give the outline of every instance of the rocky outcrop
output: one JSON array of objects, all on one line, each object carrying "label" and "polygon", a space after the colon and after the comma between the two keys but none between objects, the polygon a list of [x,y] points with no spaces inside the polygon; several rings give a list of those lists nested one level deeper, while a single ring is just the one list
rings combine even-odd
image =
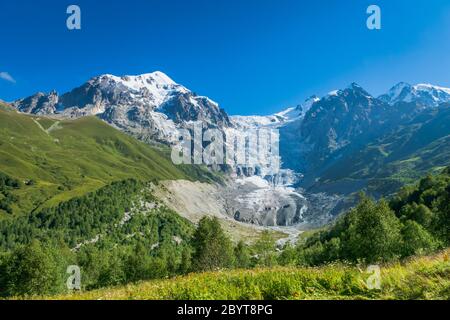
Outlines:
[{"label": "rocky outcrop", "polygon": [[230,126],[230,121],[227,114],[213,101],[206,97],[199,96],[177,83],[161,72],[155,72],[149,74],[119,77],[111,75],[104,75],[93,78],[81,86],[60,96],[55,91],[49,94],[39,93],[27,98],[14,102],[14,107],[24,113],[55,115],[66,118],[70,118],[95,115],[122,130],[144,140],[154,140],[165,143],[169,143],[177,139],[177,128],[184,127],[192,121],[202,121],[207,127],[212,126],[220,128]]}]

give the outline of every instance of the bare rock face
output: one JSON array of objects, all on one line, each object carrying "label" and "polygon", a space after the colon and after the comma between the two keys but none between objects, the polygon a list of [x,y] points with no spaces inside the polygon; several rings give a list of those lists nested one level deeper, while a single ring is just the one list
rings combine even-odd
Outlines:
[{"label": "bare rock face", "polygon": [[178,84],[161,72],[155,72],[136,76],[127,76],[119,77],[111,75],[104,75],[93,78],[81,86],[60,96],[55,91],[49,94],[39,93],[27,98],[14,102],[14,107],[22,112],[34,114],[49,115],[56,115],[67,118],[72,118],[95,115],[118,128],[143,140],[154,140],[165,143],[174,141],[177,137],[177,128],[184,127],[191,121],[202,121],[206,126],[225,127],[230,125],[229,118],[223,109],[219,108],[218,104],[206,97],[198,96],[183,86]]},{"label": "bare rock face", "polygon": [[352,83],[347,88],[330,92],[312,105],[304,117],[288,124],[280,128],[280,155],[286,167],[303,174],[302,187],[309,188],[335,163],[341,159],[358,152],[361,148],[391,132],[400,126],[405,125],[415,117],[427,110],[436,108],[437,104],[445,104],[449,89],[428,85],[420,85],[412,86],[404,84],[399,84],[388,93],[376,99],[356,83]]},{"label": "bare rock face", "polygon": [[54,91],[47,94],[40,92],[33,95],[27,98],[21,99],[16,101],[12,103],[12,106],[21,112],[40,115],[45,115],[57,113],[56,112],[58,105],[59,98],[58,94]]},{"label": "bare rock face", "polygon": [[308,156],[317,160],[316,161],[307,160],[306,162],[315,163],[322,161],[335,152],[349,145],[355,140],[362,141],[367,141],[384,129],[385,125],[385,120],[388,116],[390,107],[385,103],[373,97],[358,85],[354,83],[347,88],[330,93],[318,102],[310,109],[300,127],[301,140],[305,145],[309,145]]},{"label": "bare rock face", "polygon": [[176,123],[182,123],[186,121],[200,121],[220,127],[226,127],[230,126],[230,120],[224,110],[219,108],[218,104],[206,97],[201,97],[193,95],[191,92],[186,92],[175,95],[161,106],[160,110]]}]

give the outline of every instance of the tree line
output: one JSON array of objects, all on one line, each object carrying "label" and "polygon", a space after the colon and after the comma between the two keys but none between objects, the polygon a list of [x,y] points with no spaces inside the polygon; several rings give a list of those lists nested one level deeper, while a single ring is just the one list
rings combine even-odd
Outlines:
[{"label": "tree line", "polygon": [[418,254],[424,254],[450,246],[450,166],[437,175],[429,175],[419,181],[416,185],[406,186],[389,200],[382,199],[377,202],[363,194],[360,195],[360,200],[357,206],[338,219],[334,225],[327,230],[317,233],[293,247],[286,248],[282,254],[285,260],[291,264],[306,265],[317,265],[332,262],[338,260],[342,261],[374,263],[391,261]]}]

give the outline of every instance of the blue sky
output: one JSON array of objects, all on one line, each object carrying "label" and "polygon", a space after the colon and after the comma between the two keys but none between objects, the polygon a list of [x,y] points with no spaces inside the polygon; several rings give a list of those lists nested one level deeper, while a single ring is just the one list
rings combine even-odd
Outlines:
[{"label": "blue sky", "polygon": [[[318,0],[314,1],[284,0],[119,0],[61,1],[2,0],[0,4],[0,99],[9,101],[40,91],[56,90],[61,93],[80,85],[93,76],[105,73],[120,75],[146,73],[159,70],[199,94],[208,96],[217,101],[231,114],[268,114],[299,103],[312,94],[321,95],[355,81],[376,95],[386,91],[397,82],[430,83],[450,87],[450,2],[446,0],[408,1],[396,0]],[[82,13],[82,31],[69,31],[66,27],[66,7],[71,4],[80,5]],[[366,8],[371,4],[380,5],[382,12],[382,29],[377,32],[366,29]]]}]

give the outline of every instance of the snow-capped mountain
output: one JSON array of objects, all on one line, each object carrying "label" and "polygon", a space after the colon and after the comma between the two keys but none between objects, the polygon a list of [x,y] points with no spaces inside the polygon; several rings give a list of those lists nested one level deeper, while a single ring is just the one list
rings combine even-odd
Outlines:
[{"label": "snow-capped mountain", "polygon": [[[281,170],[273,170],[272,166],[237,164],[232,171],[240,182],[235,189],[239,196],[232,192],[230,197],[234,200],[230,214],[238,220],[277,225],[318,220],[318,214],[327,220],[342,196],[332,196],[336,193],[342,195],[351,193],[356,186],[359,190],[371,181],[362,179],[357,184],[335,178],[350,166],[339,164],[341,159],[354,159],[369,152],[373,158],[379,153],[383,156],[375,166],[382,166],[387,154],[383,151],[389,144],[399,144],[424,123],[432,119],[441,120],[439,131],[429,129],[430,133],[404,146],[402,157],[423,146],[426,141],[440,138],[450,134],[449,122],[437,115],[448,107],[450,100],[450,89],[429,85],[420,84],[414,86],[404,83],[397,84],[386,94],[376,98],[354,82],[344,89],[332,91],[322,97],[312,96],[299,105],[268,116],[229,116],[217,103],[207,97],[197,95],[159,71],[147,74],[121,77],[107,74],[93,78],[81,86],[60,96],[54,90],[48,94],[38,93],[30,97],[15,101],[12,105],[21,112],[69,118],[94,115],[125,132],[145,141],[156,141],[170,144],[178,139],[178,129],[191,127],[193,123],[200,121],[208,128],[220,128],[226,137],[227,148],[233,148],[235,141],[246,139],[246,134],[254,130],[273,129],[273,141],[279,141],[279,155],[271,156],[269,163],[281,164]],[[389,142],[379,147],[376,142],[405,126],[408,134],[388,138]],[[354,164],[355,177],[363,174],[371,164],[361,161]],[[245,157],[255,157],[261,145],[258,138],[256,145]],[[252,214],[254,199],[260,199],[264,205]],[[307,190],[307,199],[303,198],[301,189],[290,189],[293,185]],[[269,194],[274,195],[279,200],[268,203]],[[437,160],[438,165],[447,165],[446,160]],[[371,143],[377,147],[366,149]]]},{"label": "snow-capped mountain", "polygon": [[312,170],[318,166],[336,151],[346,147],[356,140],[363,140],[368,139],[383,130],[389,112],[389,105],[375,98],[356,83],[352,83],[347,88],[330,92],[320,99],[315,101],[302,119],[280,128],[280,152],[283,162],[287,167],[303,173],[308,170]]},{"label": "snow-capped mountain", "polygon": [[450,102],[450,89],[429,84],[423,84],[411,85],[404,82],[400,82],[390,89],[388,93],[380,96],[379,99],[392,105],[398,102],[417,102],[422,104],[426,106],[436,106],[442,103]]},{"label": "snow-capped mountain", "polygon": [[[439,119],[438,115],[449,109],[448,89],[430,85],[419,85],[411,86],[403,83],[395,86],[389,93],[378,98],[371,95],[359,85],[354,83],[344,89],[331,91],[314,104],[302,120],[290,123],[280,129],[280,154],[282,161],[286,167],[303,174],[301,186],[310,190],[326,190],[330,192],[351,192],[357,185],[347,184],[345,179],[333,185],[331,177],[335,177],[346,170],[351,164],[360,169],[354,176],[362,176],[369,166],[374,168],[398,159],[409,155],[424,146],[424,140],[429,142],[450,134],[450,124],[443,119],[431,130],[424,124],[433,119]],[[419,127],[422,133],[407,143],[401,154],[391,157],[389,153],[383,151],[387,146],[397,144],[396,150],[402,146]],[[367,159],[378,159],[372,163],[368,160],[352,163],[352,160],[358,158],[362,154],[368,154]],[[400,128],[405,128],[402,135],[392,134]],[[378,145],[382,139],[390,140],[390,144]],[[446,147],[442,140],[435,144]],[[368,182],[361,179],[359,187]],[[416,159],[428,159],[431,154]],[[346,159],[348,164],[339,161]],[[444,159],[440,164],[447,165]],[[377,146],[368,149],[368,145]],[[431,160],[424,167],[433,163]],[[379,158],[377,152],[381,152]],[[383,167],[388,172],[392,172]]]},{"label": "snow-capped mountain", "polygon": [[178,138],[176,128],[181,127],[192,121],[201,121],[207,126],[228,127],[230,123],[228,116],[217,103],[206,97],[197,95],[183,86],[176,83],[162,72],[154,72],[148,74],[120,77],[108,74],[95,77],[79,87],[60,96],[55,91],[48,94],[39,93],[27,98],[16,101],[12,104],[20,111],[35,114],[52,114],[64,117],[75,117],[95,115],[122,130],[132,134],[144,140],[156,140],[162,142],[171,142]]},{"label": "snow-capped mountain", "polygon": [[[48,94],[40,93],[12,103],[19,111],[34,114],[49,114],[64,117],[77,117],[89,115],[95,115],[118,128],[142,140],[169,143],[176,141],[179,128],[190,128],[192,122],[201,121],[207,127],[215,127],[232,136],[242,136],[247,130],[266,128],[279,130],[276,137],[280,143],[281,162],[285,168],[293,169],[303,173],[307,168],[316,167],[337,151],[355,142],[362,143],[416,114],[419,108],[436,106],[440,103],[450,101],[450,89],[429,85],[418,84],[414,86],[404,83],[397,84],[385,95],[375,98],[354,82],[344,89],[331,91],[321,98],[312,96],[299,105],[268,116],[229,116],[217,103],[207,97],[196,95],[190,90],[174,81],[161,71],[141,75],[120,77],[108,74],[95,77],[79,87],[60,96],[54,91]],[[241,168],[243,174],[247,176],[257,173],[264,175],[272,172],[256,168]]]}]

